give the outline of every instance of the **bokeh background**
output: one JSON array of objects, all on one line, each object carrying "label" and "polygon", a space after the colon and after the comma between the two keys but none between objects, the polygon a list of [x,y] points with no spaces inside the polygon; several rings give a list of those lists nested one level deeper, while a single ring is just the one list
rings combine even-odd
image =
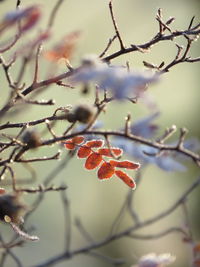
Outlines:
[{"label": "bokeh background", "polygon": [[[84,170],[82,161],[74,158],[54,180],[54,185],[60,185],[63,181],[68,185],[67,194],[69,201],[70,199],[72,223],[76,217],[80,218],[95,240],[100,240],[108,233],[110,225],[117,214],[123,202],[127,192],[127,187],[119,181],[115,179],[103,183],[99,182],[94,171],[88,172]],[[199,84],[200,80],[199,71],[199,63],[189,64],[184,63],[172,68],[169,73],[165,74],[159,83],[149,88],[150,95],[157,104],[157,108],[161,113],[157,121],[161,128],[160,133],[166,128],[174,124],[179,128],[184,126],[190,130],[188,136],[199,136]],[[79,65],[82,57],[88,54],[100,54],[105,47],[109,38],[113,36],[114,32],[109,12],[107,0],[79,0],[75,1],[69,0],[64,2],[58,13],[56,21],[52,29],[52,38],[44,44],[44,50],[49,48],[67,34],[75,30],[82,30],[82,37],[78,43],[76,52],[71,62],[74,67]],[[163,14],[166,19],[172,16],[176,18],[172,29],[186,29],[191,19],[195,14],[197,23],[200,15],[200,0],[139,0],[113,0],[115,14],[122,37],[127,46],[132,43],[140,44],[149,40],[156,34],[158,27],[155,17],[158,8],[163,8]],[[22,259],[26,266],[38,263],[62,251],[64,242],[64,217],[60,194],[56,192],[46,194],[45,199],[35,213],[29,219],[28,225],[36,227],[35,232],[41,239],[36,243],[27,242],[24,247],[15,249],[16,254]],[[136,192],[135,207],[143,220],[169,207],[196,178],[200,171],[189,161],[187,171],[179,173],[170,173],[162,171],[155,166],[150,166],[145,170],[142,183]],[[134,263],[140,256],[151,252],[160,253],[168,252],[177,256],[177,261],[171,266],[182,267],[189,267],[190,255],[190,249],[187,244],[183,243],[179,234],[172,234],[157,240],[145,241],[136,241],[123,238],[99,250],[109,256],[127,258],[127,267]],[[48,99],[52,98],[56,100],[56,105],[51,107],[41,106],[29,107],[25,112],[15,115],[11,113],[8,120],[12,122],[20,122],[32,120],[51,115],[56,107],[85,102],[93,104],[94,95],[92,90],[86,95],[81,94],[81,90],[72,90],[52,85],[48,90],[43,92],[40,98]],[[138,53],[128,54],[113,60],[113,64],[125,65],[128,59],[131,69],[144,69],[142,61],[152,62],[158,65],[161,61],[170,62],[176,54],[176,48],[173,42],[164,42],[153,47],[149,53],[144,54]],[[134,121],[152,112],[146,106],[141,103],[134,105],[127,102],[113,102],[107,109],[106,113],[101,115],[100,119],[103,123],[105,129],[117,129],[123,125],[125,116],[130,112]],[[199,200],[199,192],[198,188],[188,199],[189,214],[194,236],[197,241],[200,237]],[[36,31],[25,35],[21,43],[27,43],[39,29],[44,29],[47,23],[49,15],[56,1],[46,0],[37,1],[27,0],[22,2],[22,7],[37,3],[41,5],[43,17]],[[153,226],[143,229],[141,233],[153,233],[171,226],[184,226],[184,216],[181,209],[177,209],[174,213]],[[58,267],[88,266],[103,267],[111,266],[99,259],[84,255],[79,255],[69,261],[57,264]],[[33,166],[37,169],[38,177],[35,184],[41,183],[46,176],[55,168],[57,162],[52,161],[47,163],[34,163]],[[72,248],[78,248],[87,243],[73,225],[72,232]],[[1,69],[0,94],[0,103],[2,106],[8,96],[9,90]],[[8,0],[0,3],[0,17],[15,8],[16,1]],[[44,57],[40,59],[40,79],[44,79],[47,72],[52,66]],[[51,155],[59,148],[55,146],[32,152],[28,156],[45,155]],[[18,177],[22,178],[29,175],[26,169],[22,168],[16,164],[15,169]],[[195,42],[191,50],[191,57],[199,56],[200,46],[199,42]],[[31,82],[33,71],[33,64],[31,64],[25,78],[27,84]],[[1,223],[1,231],[8,240],[12,232]],[[66,122],[58,122],[55,133],[61,133],[66,127]],[[65,72],[65,65],[60,64],[55,70],[53,74]],[[130,217],[125,217],[120,228],[123,229],[130,224]],[[27,203],[32,203],[34,196],[25,195],[24,198]],[[11,71],[13,77],[21,64],[16,63],[15,67]],[[109,53],[119,48],[117,42],[110,48]],[[175,42],[184,46],[184,40],[180,38]],[[15,129],[7,132],[14,135]],[[14,266],[11,260],[7,266]],[[39,132],[44,130],[38,127]]]}]

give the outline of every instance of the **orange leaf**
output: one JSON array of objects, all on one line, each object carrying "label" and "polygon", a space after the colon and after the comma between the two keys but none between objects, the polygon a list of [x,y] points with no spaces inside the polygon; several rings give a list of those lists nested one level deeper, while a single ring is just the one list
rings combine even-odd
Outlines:
[{"label": "orange leaf", "polygon": [[101,148],[98,150],[98,154],[99,153],[104,156],[111,157],[113,157],[112,153],[116,156],[120,156],[123,152],[123,150],[119,148],[110,148],[112,149],[106,148]]},{"label": "orange leaf", "polygon": [[80,144],[84,141],[84,137],[82,136],[76,136],[71,139],[67,140],[67,142],[65,142],[65,147],[70,150],[71,150],[75,149],[76,145]]},{"label": "orange leaf", "polygon": [[116,170],[115,172],[116,176],[117,176],[126,184],[133,189],[137,188],[136,187],[136,185],[133,179],[124,172],[120,170]]},{"label": "orange leaf", "polygon": [[141,164],[137,163],[130,161],[127,160],[123,161],[119,161],[111,160],[110,163],[111,165],[116,167],[130,169],[137,169],[141,166],[139,165]]},{"label": "orange leaf", "polygon": [[49,60],[53,61],[57,61],[61,59],[70,59],[72,56],[74,52],[76,45],[81,33],[80,31],[76,31],[71,33],[70,33],[63,38],[60,42],[56,44],[54,48],[46,52],[45,52],[44,56]]},{"label": "orange leaf", "polygon": [[196,243],[193,248],[193,251],[196,253],[200,253],[200,243]]},{"label": "orange leaf", "polygon": [[97,174],[99,179],[104,179],[111,178],[114,174],[115,170],[113,166],[107,162],[104,162],[99,169]]},{"label": "orange leaf", "polygon": [[104,141],[102,140],[90,140],[92,141],[88,141],[87,140],[86,145],[91,148],[96,147],[101,147],[103,145]]},{"label": "orange leaf", "polygon": [[76,144],[80,144],[84,141],[84,137],[82,136],[76,136],[72,138],[72,142]]},{"label": "orange leaf", "polygon": [[87,159],[85,163],[85,168],[89,170],[96,168],[101,162],[102,160],[102,156],[99,154],[95,152],[93,153],[91,153]]},{"label": "orange leaf", "polygon": [[88,147],[84,145],[81,147],[80,147],[77,153],[77,156],[80,158],[85,158],[89,156],[91,154],[92,150]]},{"label": "orange leaf", "polygon": [[70,140],[69,140],[64,144],[67,149],[72,150],[74,149],[76,145]]}]

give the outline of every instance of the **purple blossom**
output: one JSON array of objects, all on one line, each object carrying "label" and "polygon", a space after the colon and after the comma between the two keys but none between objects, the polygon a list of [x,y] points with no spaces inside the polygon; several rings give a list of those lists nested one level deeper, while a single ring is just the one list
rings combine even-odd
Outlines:
[{"label": "purple blossom", "polygon": [[82,67],[69,79],[73,83],[86,83],[93,82],[97,84],[100,89],[105,89],[110,90],[115,98],[119,100],[135,97],[139,97],[143,95],[145,89],[147,84],[153,82],[157,80],[157,76],[152,74],[143,72],[139,73],[131,71],[130,72],[125,68],[117,66],[109,66],[105,63],[101,62],[98,58],[94,58],[87,60],[83,61]]},{"label": "purple blossom", "polygon": [[38,21],[41,15],[41,13],[40,9],[38,5],[34,5],[32,6],[26,8],[20,9],[19,9],[9,12],[6,14],[2,22],[0,22],[0,31],[2,31],[8,27],[13,25],[22,20],[23,20],[23,22],[21,26],[21,32],[28,30],[34,26]]},{"label": "purple blossom", "polygon": [[[187,160],[187,158],[177,153],[173,153],[168,151],[163,151],[160,155],[159,149],[149,146],[132,142],[126,139],[121,137],[114,138],[113,144],[123,149],[127,154],[136,159],[142,164],[153,164],[165,171],[185,171],[186,167],[179,161]],[[152,121],[158,117],[159,113],[155,113],[151,115],[139,120],[135,122],[131,125],[131,132],[132,134],[146,138],[154,138],[158,127],[158,125]],[[191,150],[196,151],[200,148],[200,144],[198,140],[193,138],[194,139],[189,139],[184,142],[184,147]],[[174,145],[173,143],[170,145]]]},{"label": "purple blossom", "polygon": [[154,253],[150,253],[152,254],[148,254],[141,257],[138,263],[137,267],[163,267],[172,263],[175,261],[175,257],[170,254],[163,254],[157,255]]},{"label": "purple blossom", "polygon": [[152,138],[154,136],[158,129],[159,128],[158,125],[153,122],[153,120],[159,116],[159,112],[157,112],[151,115],[141,119],[135,122],[131,125],[131,133],[135,135],[139,135],[145,138]]}]

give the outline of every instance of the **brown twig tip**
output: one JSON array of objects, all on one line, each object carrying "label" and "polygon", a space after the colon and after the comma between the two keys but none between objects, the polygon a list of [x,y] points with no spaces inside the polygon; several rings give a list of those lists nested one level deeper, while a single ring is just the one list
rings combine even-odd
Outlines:
[{"label": "brown twig tip", "polygon": [[178,141],[177,148],[182,149],[183,147],[184,141],[186,136],[188,132],[189,131],[185,128],[181,128],[180,131],[180,136]]},{"label": "brown twig tip", "polygon": [[125,46],[122,39],[118,29],[117,23],[115,17],[113,10],[112,0],[110,0],[109,3],[109,5],[110,13],[113,24],[117,37],[119,41],[121,50],[125,50]]}]

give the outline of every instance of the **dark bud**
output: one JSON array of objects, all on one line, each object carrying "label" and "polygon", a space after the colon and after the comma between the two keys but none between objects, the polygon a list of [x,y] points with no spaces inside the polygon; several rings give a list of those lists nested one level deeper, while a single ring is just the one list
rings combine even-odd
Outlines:
[{"label": "dark bud", "polygon": [[81,90],[81,93],[85,95],[89,93],[90,89],[89,91],[89,87],[88,84],[84,84]]},{"label": "dark bud", "polygon": [[94,109],[93,107],[86,104],[82,104],[78,105],[74,110],[74,113],[76,120],[82,123],[89,123],[92,119],[94,115]]},{"label": "dark bud", "polygon": [[0,220],[7,222],[11,222],[19,224],[22,220],[22,217],[25,213],[27,209],[27,207],[22,203],[21,202],[19,198],[19,194],[12,194],[8,193],[6,194],[1,194],[0,197]]},{"label": "dark bud", "polygon": [[70,112],[66,114],[66,119],[67,117],[68,122],[73,123],[77,121],[75,114],[72,112]]},{"label": "dark bud", "polygon": [[38,147],[41,143],[41,141],[40,136],[38,132],[34,130],[27,130],[23,136],[22,139],[23,142],[26,143],[29,148],[34,148]]}]

